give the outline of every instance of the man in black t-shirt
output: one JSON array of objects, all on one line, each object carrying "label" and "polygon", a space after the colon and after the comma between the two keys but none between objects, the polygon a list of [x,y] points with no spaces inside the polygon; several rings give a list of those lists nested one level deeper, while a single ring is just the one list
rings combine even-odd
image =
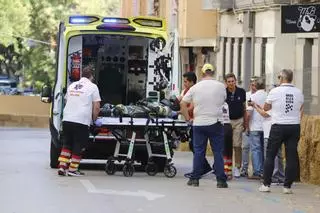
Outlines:
[{"label": "man in black t-shirt", "polygon": [[235,155],[235,159],[234,176],[236,177],[240,177],[240,170],[242,159],[242,134],[245,129],[246,131],[247,124],[246,117],[246,94],[245,90],[236,86],[236,78],[234,74],[230,73],[225,76],[225,82],[227,86],[226,90],[227,94],[227,98],[226,102],[228,103],[229,108],[230,122],[232,126],[233,132],[233,147]]}]

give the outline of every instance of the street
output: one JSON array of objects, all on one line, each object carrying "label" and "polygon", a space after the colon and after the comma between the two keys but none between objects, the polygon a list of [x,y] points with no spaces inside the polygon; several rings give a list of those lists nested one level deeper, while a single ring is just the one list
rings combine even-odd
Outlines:
[{"label": "street", "polygon": [[82,170],[87,174],[83,177],[59,177],[56,170],[49,167],[49,159],[50,135],[48,129],[4,128],[0,128],[0,213],[53,213],[60,212],[81,213],[154,212],[181,212],[186,213],[233,212],[242,213],[257,212],[262,213],[266,212],[297,213],[315,213],[320,211],[320,187],[301,183],[294,184],[293,188],[294,194],[290,195],[283,195],[281,186],[272,186],[272,192],[265,194],[258,192],[259,181],[242,178],[230,181],[228,189],[217,189],[213,174],[209,175],[200,181],[200,188],[188,187],[183,174],[191,169],[192,153],[176,152],[174,159],[178,172],[176,177],[170,179],[160,173],[153,177],[148,175],[144,172],[137,172],[131,177],[124,177],[121,171],[112,176],[107,175],[102,169],[90,169]]}]

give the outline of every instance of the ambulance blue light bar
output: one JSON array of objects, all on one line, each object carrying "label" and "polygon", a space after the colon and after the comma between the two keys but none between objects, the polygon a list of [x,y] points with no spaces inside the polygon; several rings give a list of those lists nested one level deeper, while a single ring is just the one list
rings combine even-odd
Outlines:
[{"label": "ambulance blue light bar", "polygon": [[103,18],[102,22],[104,23],[108,23],[123,24],[129,24],[130,22],[128,19],[124,18],[118,18],[106,17],[108,18]]},{"label": "ambulance blue light bar", "polygon": [[141,18],[137,18],[132,21],[142,26],[152,27],[156,27],[161,28],[162,26],[162,21],[160,20],[147,19]]},{"label": "ambulance blue light bar", "polygon": [[69,19],[69,23],[72,24],[90,24],[99,20],[99,18],[94,16],[70,16]]}]

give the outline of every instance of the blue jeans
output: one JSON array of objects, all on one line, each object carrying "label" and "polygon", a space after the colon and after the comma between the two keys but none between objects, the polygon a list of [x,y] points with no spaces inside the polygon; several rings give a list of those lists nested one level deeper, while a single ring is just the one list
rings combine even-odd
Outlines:
[{"label": "blue jeans", "polygon": [[203,165],[204,165],[206,151],[208,139],[209,139],[213,154],[214,154],[214,167],[217,180],[224,182],[227,180],[227,176],[225,175],[224,168],[223,152],[224,148],[224,132],[223,125],[219,122],[208,126],[193,126],[193,141],[194,149],[193,168],[193,172],[192,179],[200,179],[202,173],[203,173],[204,169]]},{"label": "blue jeans", "polygon": [[250,134],[248,138],[249,140],[250,148],[252,156],[253,173],[254,174],[252,175],[259,176],[262,174],[263,166],[263,148],[264,144],[263,135],[263,131],[250,131]]},{"label": "blue jeans", "polygon": [[249,141],[248,137],[250,137],[245,133],[243,133],[242,140],[242,164],[241,173],[248,173],[249,162],[249,158],[250,148]]}]

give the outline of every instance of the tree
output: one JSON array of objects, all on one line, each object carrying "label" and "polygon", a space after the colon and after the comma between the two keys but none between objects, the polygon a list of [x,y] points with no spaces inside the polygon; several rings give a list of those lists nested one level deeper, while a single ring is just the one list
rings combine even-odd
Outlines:
[{"label": "tree", "polygon": [[29,14],[29,8],[25,1],[18,0],[0,0],[0,65],[0,73],[10,75],[14,75],[16,70],[22,69],[21,62],[21,52],[23,48],[23,40],[17,37],[24,35],[28,32],[30,23]]},{"label": "tree", "polygon": [[[95,14],[103,16],[112,16],[118,14],[120,1],[116,0],[88,0],[84,1],[80,0],[0,0],[0,43],[6,47],[11,44],[14,44],[14,49],[19,57],[14,57],[23,62],[23,66],[15,66],[12,70],[13,74],[18,75],[22,75],[28,84],[33,83],[35,87],[39,90],[43,82],[52,81],[55,75],[55,59],[56,49],[54,46],[58,30],[59,22],[66,19],[67,16],[73,14]],[[0,62],[6,58],[0,54]],[[18,41],[16,37],[24,37]],[[6,36],[3,36],[4,32]]]}]

